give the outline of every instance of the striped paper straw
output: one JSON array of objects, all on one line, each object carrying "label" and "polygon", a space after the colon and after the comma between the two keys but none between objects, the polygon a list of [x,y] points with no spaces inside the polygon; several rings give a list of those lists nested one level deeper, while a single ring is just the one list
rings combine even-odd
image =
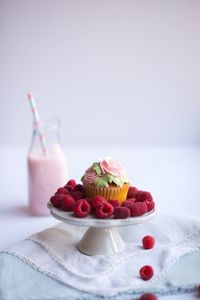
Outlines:
[{"label": "striped paper straw", "polygon": [[40,118],[36,105],[34,97],[32,93],[33,92],[28,92],[27,97],[28,95],[28,98],[31,108],[32,111],[35,124],[35,125],[37,128],[39,135],[39,137],[41,144],[44,155],[47,155],[48,153],[47,145],[46,143],[46,139],[42,129]]}]

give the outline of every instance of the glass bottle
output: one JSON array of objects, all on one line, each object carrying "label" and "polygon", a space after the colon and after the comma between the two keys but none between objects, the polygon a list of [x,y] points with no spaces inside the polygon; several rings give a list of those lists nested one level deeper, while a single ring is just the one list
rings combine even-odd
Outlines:
[{"label": "glass bottle", "polygon": [[63,151],[61,146],[59,133],[60,127],[60,123],[58,119],[44,119],[46,120],[41,120],[42,128],[46,141],[48,151],[46,155],[43,152],[41,144],[37,127],[35,123],[33,125],[33,132],[31,146],[28,155],[28,172],[29,202],[29,206],[31,214],[36,215],[49,215],[50,213],[49,209],[47,208],[47,204],[51,197],[59,187],[64,186],[67,180],[67,164],[66,157]]}]

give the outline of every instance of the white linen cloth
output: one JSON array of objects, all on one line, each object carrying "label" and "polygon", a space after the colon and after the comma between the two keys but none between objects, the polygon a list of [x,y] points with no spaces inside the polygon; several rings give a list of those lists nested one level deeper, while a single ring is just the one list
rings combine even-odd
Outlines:
[{"label": "white linen cloth", "polygon": [[[199,250],[200,246],[200,218],[184,216],[157,216],[153,221],[136,226],[122,227],[118,229],[126,244],[125,252],[111,256],[96,255],[98,256],[87,256],[79,252],[76,247],[77,244],[87,229],[82,227],[76,227],[64,224],[60,224],[52,228],[47,229],[11,247],[7,252],[18,257],[40,271],[57,280],[72,287],[79,290],[104,296],[113,296],[120,292],[131,290],[137,290],[155,287],[158,282],[164,277],[179,260],[182,256]],[[145,265],[151,265],[154,269],[154,277],[148,281],[143,281],[139,276],[139,269]],[[144,250],[142,246],[142,238],[146,235],[151,235],[155,237],[156,243],[154,248],[150,250]]]}]

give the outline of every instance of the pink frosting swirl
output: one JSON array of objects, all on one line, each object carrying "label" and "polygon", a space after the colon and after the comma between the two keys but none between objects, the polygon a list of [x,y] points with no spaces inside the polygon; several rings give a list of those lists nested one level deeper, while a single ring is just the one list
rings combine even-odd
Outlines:
[{"label": "pink frosting swirl", "polygon": [[91,167],[87,169],[84,176],[84,183],[88,184],[92,184],[97,177],[98,179],[98,176],[95,170]]},{"label": "pink frosting swirl", "polygon": [[120,177],[119,178],[123,177],[125,173],[124,169],[121,164],[117,161],[111,158],[107,158],[100,162],[100,166],[102,170],[103,174],[108,173],[116,177]]}]

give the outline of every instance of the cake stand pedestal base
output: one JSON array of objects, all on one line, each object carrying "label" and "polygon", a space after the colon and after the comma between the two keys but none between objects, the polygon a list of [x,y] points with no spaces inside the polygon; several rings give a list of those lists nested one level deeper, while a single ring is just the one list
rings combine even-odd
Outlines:
[{"label": "cake stand pedestal base", "polygon": [[77,226],[85,227],[89,227],[85,234],[79,242],[77,246],[78,250],[83,253],[90,256],[95,255],[113,255],[123,251],[125,248],[125,244],[123,240],[118,232],[116,228],[122,226],[128,226],[140,224],[147,222],[151,220],[155,217],[156,213],[155,209],[141,216],[124,219],[116,219],[112,218],[108,219],[97,219],[90,215],[86,218],[78,218],[74,216],[73,212],[66,212],[52,206],[52,205],[49,201],[48,206],[50,210],[53,217],[67,224]]},{"label": "cake stand pedestal base", "polygon": [[90,227],[85,234],[79,243],[78,246],[79,251],[87,255],[112,255],[123,251],[125,247],[125,244],[121,237],[116,228],[104,228]]}]

